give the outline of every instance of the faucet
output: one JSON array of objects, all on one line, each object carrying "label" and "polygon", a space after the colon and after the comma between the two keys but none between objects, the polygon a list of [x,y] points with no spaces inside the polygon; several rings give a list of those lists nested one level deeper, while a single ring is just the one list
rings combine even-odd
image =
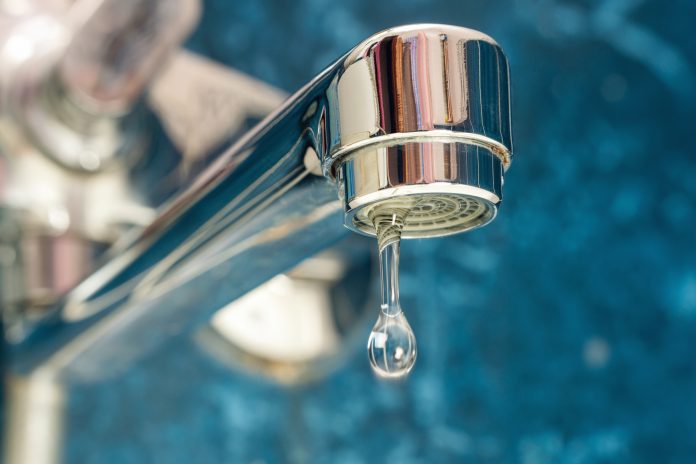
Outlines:
[{"label": "faucet", "polygon": [[14,369],[26,376],[58,382],[69,379],[98,379],[115,373],[174,333],[180,333],[207,321],[218,309],[309,256],[322,251],[352,231],[369,236],[377,234],[368,214],[376,205],[397,205],[404,200],[418,198],[418,205],[404,221],[402,238],[439,237],[483,226],[495,218],[502,198],[503,179],[512,157],[508,61],[498,44],[487,35],[470,29],[445,25],[419,24],[388,29],[365,40],[336,61],[217,158],[188,187],[162,207],[151,224],[130,234],[108,252],[105,264],[66,294],[14,349]]},{"label": "faucet", "polygon": [[52,313],[38,324],[32,335],[18,345],[20,370],[30,369],[49,362],[93,376],[122,362],[175,331],[180,331],[208,319],[216,309],[341,238],[348,230],[367,235],[376,235],[367,213],[372,205],[396,203],[408,197],[419,197],[419,207],[405,220],[403,238],[444,236],[482,226],[494,218],[502,198],[503,175],[511,160],[511,143],[508,63],[499,45],[487,35],[469,29],[439,25],[416,25],[388,29],[362,42],[306,85],[238,142],[222,153],[192,185],[167,204],[152,223],[112,250],[108,262],[63,297]]}]

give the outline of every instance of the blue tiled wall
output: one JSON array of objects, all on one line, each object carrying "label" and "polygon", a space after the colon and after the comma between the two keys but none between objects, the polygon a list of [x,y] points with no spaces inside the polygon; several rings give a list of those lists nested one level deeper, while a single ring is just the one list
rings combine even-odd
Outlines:
[{"label": "blue tiled wall", "polygon": [[371,375],[363,349],[356,350],[348,364],[325,381],[291,391],[235,374],[210,361],[186,340],[175,340],[114,382],[77,388],[72,394],[66,462],[115,463],[446,463],[696,463],[696,143],[696,76],[695,1],[620,0],[588,1],[528,0],[506,1],[433,0],[335,2],[323,0],[236,2],[207,0],[202,23],[188,47],[292,92],[355,43],[384,27],[413,22],[441,22],[478,28],[498,39],[511,60],[516,158],[506,180],[504,205],[498,219],[482,230],[446,239],[408,242],[403,246],[403,303],[420,343],[419,362],[407,383],[383,385]]}]

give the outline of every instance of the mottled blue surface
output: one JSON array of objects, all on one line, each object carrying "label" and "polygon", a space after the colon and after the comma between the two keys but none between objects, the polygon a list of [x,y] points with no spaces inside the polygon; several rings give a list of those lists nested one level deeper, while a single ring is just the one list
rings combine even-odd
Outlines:
[{"label": "mottled blue surface", "polygon": [[420,344],[417,366],[406,384],[382,384],[370,373],[363,346],[356,347],[347,365],[324,381],[291,391],[227,370],[208,358],[188,339],[176,339],[113,382],[77,387],[71,393],[66,462],[73,463],[445,463],[692,463],[696,461],[696,158],[694,139],[696,128],[696,2],[623,0],[583,1],[356,1],[339,4],[326,0],[236,2],[207,0],[201,27],[190,42],[190,48],[292,92],[355,43],[384,27],[413,22],[442,22],[482,29],[497,39],[511,59],[516,158],[506,180],[504,206],[496,222],[481,230],[447,239],[407,242],[403,247],[403,302]]}]

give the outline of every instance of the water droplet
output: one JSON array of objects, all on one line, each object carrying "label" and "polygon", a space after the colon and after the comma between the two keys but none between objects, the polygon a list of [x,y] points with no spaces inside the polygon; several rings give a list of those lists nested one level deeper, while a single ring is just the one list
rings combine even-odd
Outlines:
[{"label": "water droplet", "polygon": [[417,353],[417,348],[415,336],[401,308],[399,300],[399,262],[401,231],[406,217],[410,209],[397,208],[384,208],[386,209],[373,211],[370,216],[376,229],[378,241],[382,300],[378,320],[373,328],[368,341],[368,356],[372,367],[376,374],[384,378],[399,378],[407,375],[415,364]]},{"label": "water droplet", "polygon": [[371,366],[378,376],[388,378],[396,378],[404,376],[409,373],[415,363],[417,355],[417,348],[414,334],[402,311],[395,315],[390,315],[380,310],[380,315],[370,335],[368,342],[368,353]]}]

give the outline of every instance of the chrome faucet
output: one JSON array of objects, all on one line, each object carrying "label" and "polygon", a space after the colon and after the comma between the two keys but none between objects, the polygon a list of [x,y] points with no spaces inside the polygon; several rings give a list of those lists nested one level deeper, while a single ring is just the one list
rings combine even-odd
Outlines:
[{"label": "chrome faucet", "polygon": [[174,333],[184,332],[210,319],[215,311],[276,275],[336,242],[350,230],[367,235],[376,235],[368,215],[371,208],[418,197],[418,207],[405,221],[402,237],[433,237],[461,232],[484,225],[494,218],[502,198],[503,177],[512,157],[508,61],[497,43],[485,34],[460,27],[424,24],[388,29],[362,42],[307,84],[233,146],[223,152],[192,184],[162,208],[153,222],[113,247],[104,265],[61,298],[54,308],[15,347],[17,372],[39,379],[98,378],[109,375]]},{"label": "chrome faucet", "polygon": [[[235,145],[224,152],[190,187],[168,204],[148,227],[111,252],[112,259],[64,297],[54,311],[18,349],[28,352],[20,366],[31,369],[48,360],[65,360],[57,365],[94,374],[135,354],[128,347],[138,346],[138,352],[174,331],[181,331],[207,319],[216,309],[344,236],[346,228],[364,234],[375,235],[366,213],[371,205],[418,195],[424,200],[404,224],[403,237],[429,237],[456,233],[486,224],[495,217],[502,195],[503,175],[511,156],[508,65],[502,50],[490,37],[472,30],[442,25],[412,25],[387,30],[364,41],[306,85]],[[95,336],[80,335],[95,327]],[[63,350],[71,352],[67,358],[59,356]]]}]

